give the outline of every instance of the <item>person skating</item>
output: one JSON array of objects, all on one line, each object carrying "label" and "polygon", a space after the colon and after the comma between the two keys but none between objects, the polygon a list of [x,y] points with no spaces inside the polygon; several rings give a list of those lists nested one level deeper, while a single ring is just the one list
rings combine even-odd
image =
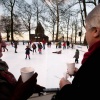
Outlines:
[{"label": "person skating", "polygon": [[36,48],[37,48],[35,43],[32,44],[33,53],[36,52]]},{"label": "person skating", "polygon": [[30,60],[30,51],[32,51],[29,46],[30,45],[26,46],[25,51],[26,56],[25,59],[27,59],[27,56]]},{"label": "person skating", "polygon": [[79,63],[79,50],[77,48],[75,54],[73,58],[75,58],[75,63]]},{"label": "person skating", "polygon": [[4,53],[6,49],[8,51],[7,45],[5,41],[2,40],[2,46],[1,44],[3,51]]},{"label": "person skating", "polygon": [[17,53],[17,51],[18,41],[15,40],[14,43],[15,53]]},{"label": "person skating", "polygon": [[42,54],[42,45],[40,41],[38,44],[38,48],[39,54]]}]

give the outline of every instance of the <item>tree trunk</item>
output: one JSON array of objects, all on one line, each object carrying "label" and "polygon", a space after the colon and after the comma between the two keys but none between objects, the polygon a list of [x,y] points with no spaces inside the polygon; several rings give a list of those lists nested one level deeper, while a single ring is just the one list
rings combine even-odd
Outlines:
[{"label": "tree trunk", "polygon": [[14,41],[13,34],[13,7],[11,10],[11,41]]},{"label": "tree trunk", "polygon": [[58,41],[59,28],[59,13],[58,4],[58,0],[56,0],[57,8],[57,30],[56,37],[56,41]]},{"label": "tree trunk", "polygon": [[10,37],[8,32],[7,35],[7,40],[9,43],[9,37]]},{"label": "tree trunk", "polygon": [[31,35],[30,23],[29,21],[29,40],[31,40],[30,34]]}]

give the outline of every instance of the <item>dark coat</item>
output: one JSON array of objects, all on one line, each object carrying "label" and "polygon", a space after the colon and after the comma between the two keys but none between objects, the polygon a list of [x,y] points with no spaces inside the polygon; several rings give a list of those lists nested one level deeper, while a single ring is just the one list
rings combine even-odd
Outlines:
[{"label": "dark coat", "polygon": [[25,54],[30,54],[30,51],[33,51],[31,49],[27,47],[25,50],[26,50]]},{"label": "dark coat", "polygon": [[38,45],[38,49],[42,49],[42,44],[40,42]]},{"label": "dark coat", "polygon": [[[12,93],[13,93],[14,88],[15,86],[11,84],[3,77],[1,73],[6,70],[8,70],[8,66],[6,62],[1,60],[0,58],[0,100],[12,100],[10,98]],[[9,76],[9,75],[10,74],[6,75]]]},{"label": "dark coat", "polygon": [[32,48],[35,49],[36,49],[36,44],[32,44]]},{"label": "dark coat", "polygon": [[73,83],[69,85],[65,85],[60,91],[57,95],[56,98],[56,100],[80,100],[84,99],[82,100],[90,100],[90,98],[94,98],[95,100],[99,100],[100,98],[99,92],[100,88],[100,73],[99,75],[100,71],[99,69],[100,67],[100,46],[98,49],[94,51],[92,55],[90,56],[89,57],[82,65],[79,69],[74,78],[72,82]]},{"label": "dark coat", "polygon": [[2,41],[2,45],[0,46],[5,47],[6,47],[6,42],[4,41]]},{"label": "dark coat", "polygon": [[79,56],[79,50],[76,50],[74,57],[75,58],[77,58],[78,60]]},{"label": "dark coat", "polygon": [[14,43],[14,48],[17,48],[18,42],[16,40]]}]

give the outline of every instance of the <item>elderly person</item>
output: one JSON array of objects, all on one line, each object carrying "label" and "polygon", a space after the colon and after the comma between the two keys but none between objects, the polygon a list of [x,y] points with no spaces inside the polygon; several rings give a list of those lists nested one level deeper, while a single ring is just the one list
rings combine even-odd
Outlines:
[{"label": "elderly person", "polygon": [[99,100],[100,98],[99,92],[98,92],[100,88],[100,80],[99,82],[100,77],[99,72],[100,74],[99,70],[100,64],[100,4],[94,8],[88,15],[86,19],[86,38],[89,48],[88,47],[88,52],[85,53],[82,61],[82,64],[76,73],[73,80],[71,81],[73,82],[69,82],[69,81],[64,79],[64,78],[61,79],[59,84],[60,86],[60,91],[56,94],[55,99],[56,100],[73,100],[73,99],[77,100],[81,100],[81,99],[85,100],[89,100],[90,98],[94,98],[95,100]]},{"label": "elderly person", "polygon": [[[22,81],[21,75],[18,80],[19,81],[17,81],[12,73],[8,70],[9,68],[6,62],[1,59],[0,60],[0,100],[27,100],[32,94],[36,92],[37,93],[41,93],[39,92],[43,91],[44,87],[41,86],[36,84],[37,80],[37,75],[39,74],[35,73],[34,74],[29,80],[27,80],[24,84]],[[0,58],[1,58],[3,54],[2,53],[2,47],[1,49],[2,42],[1,33],[0,36]]]}]

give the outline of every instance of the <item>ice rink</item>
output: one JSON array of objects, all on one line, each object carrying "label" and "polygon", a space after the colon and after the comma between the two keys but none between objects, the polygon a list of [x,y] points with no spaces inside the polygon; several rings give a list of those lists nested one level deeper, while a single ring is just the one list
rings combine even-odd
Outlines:
[{"label": "ice rink", "polygon": [[[37,49],[37,52],[33,54],[33,52],[31,52],[30,57],[32,59],[28,60],[30,59],[25,59],[25,49],[27,45],[27,43],[26,42],[24,46],[21,42],[20,42],[18,46],[17,51],[19,53],[14,53],[14,47],[11,46],[10,43],[6,43],[9,45],[7,45],[8,51],[3,52],[3,55],[2,60],[6,61],[9,67],[9,71],[11,71],[15,76],[17,80],[18,78],[19,77],[21,73],[20,74],[20,69],[23,67],[33,67],[38,74],[37,81],[37,83],[41,85],[46,87],[47,88],[57,88],[59,87],[59,83],[60,79],[61,78],[65,75],[64,74],[67,70],[67,64],[65,63],[70,62],[74,62],[75,58],[73,58],[73,57],[75,53],[76,49],[78,49],[80,50],[80,54],[79,63],[74,65],[78,68],[79,68],[81,64],[81,62],[83,55],[87,50],[87,48],[86,46],[74,45],[74,49],[70,48],[68,49],[58,48],[56,49],[55,43],[54,45],[52,42],[51,48],[48,48],[46,44],[46,46],[45,50],[42,50],[42,54],[39,54]],[[62,50],[62,54],[57,54],[51,52],[55,51],[60,51],[58,50]],[[73,77],[68,80],[72,81]]]}]

